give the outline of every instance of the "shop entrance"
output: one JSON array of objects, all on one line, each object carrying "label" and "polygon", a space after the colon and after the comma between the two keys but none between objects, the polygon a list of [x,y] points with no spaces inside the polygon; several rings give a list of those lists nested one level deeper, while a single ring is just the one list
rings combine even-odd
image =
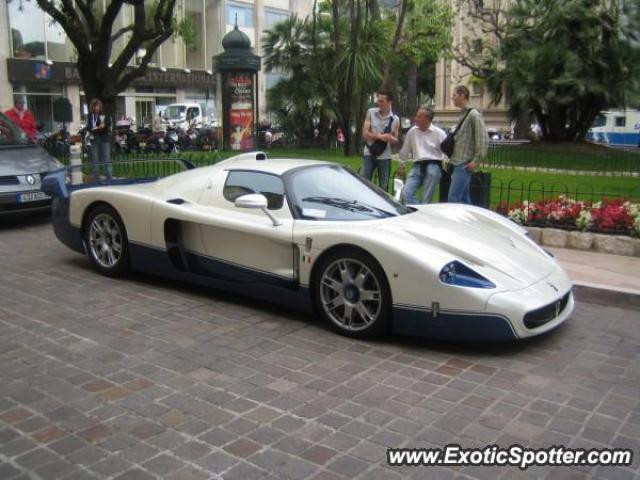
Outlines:
[{"label": "shop entrance", "polygon": [[136,100],[136,125],[140,126],[147,125],[151,126],[155,112],[155,102],[152,100]]}]

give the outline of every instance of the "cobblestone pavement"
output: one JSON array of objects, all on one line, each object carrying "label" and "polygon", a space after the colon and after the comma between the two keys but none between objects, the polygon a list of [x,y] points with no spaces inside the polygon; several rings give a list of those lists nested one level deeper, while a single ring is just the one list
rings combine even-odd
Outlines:
[{"label": "cobblestone pavement", "polygon": [[[54,238],[47,218],[35,221],[0,221],[0,299],[0,479],[30,478],[223,479],[479,478],[620,479],[640,477],[640,312],[580,303],[570,322],[550,336],[507,346],[463,346],[399,338],[364,342],[342,338],[304,315],[242,298],[138,275],[126,280],[107,279],[91,271],[85,258],[66,249]],[[386,447],[434,447],[450,443],[476,447],[488,444],[508,445],[592,447],[619,446],[635,450],[634,465],[628,468],[536,467],[525,471],[504,467],[387,467]]]}]

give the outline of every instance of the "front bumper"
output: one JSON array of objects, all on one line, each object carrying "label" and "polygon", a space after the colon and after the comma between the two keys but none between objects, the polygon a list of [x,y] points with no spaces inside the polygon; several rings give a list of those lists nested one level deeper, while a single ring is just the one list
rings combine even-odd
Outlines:
[{"label": "front bumper", "polygon": [[484,312],[446,310],[434,312],[431,308],[405,305],[393,305],[393,333],[403,335],[424,337],[444,340],[478,342],[501,341],[519,339],[540,335],[559,326],[571,316],[575,305],[571,282],[564,271],[558,267],[543,279],[521,290],[493,294],[488,300]]},{"label": "front bumper", "polygon": [[6,192],[0,193],[0,216],[42,211],[46,211],[50,209],[52,200],[50,196],[44,194],[40,189],[35,190],[21,190],[10,192]]},{"label": "front bumper", "polygon": [[52,208],[52,223],[55,234],[60,241],[68,247],[77,252],[85,254],[85,250],[83,240],[82,229],[71,225],[69,218],[69,198],[54,198]]}]

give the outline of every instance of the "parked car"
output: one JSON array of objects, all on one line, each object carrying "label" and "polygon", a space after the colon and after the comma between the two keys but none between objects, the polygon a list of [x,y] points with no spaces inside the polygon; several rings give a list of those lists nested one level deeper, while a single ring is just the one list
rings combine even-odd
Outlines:
[{"label": "parked car", "polygon": [[146,183],[92,187],[66,192],[64,168],[44,179],[47,191],[55,195],[53,224],[57,237],[71,248],[86,255],[96,271],[109,276],[124,275],[131,268],[315,311],[341,334],[357,337],[395,333],[428,337],[476,341],[517,339],[541,334],[561,325],[573,312],[572,282],[555,259],[529,238],[522,227],[490,210],[461,204],[435,204],[407,207],[344,166],[327,162],[289,159],[266,159],[266,154],[256,152]]},{"label": "parked car", "polygon": [[49,171],[58,169],[63,165],[35,142],[6,116],[0,112],[0,215],[49,210],[51,205],[51,197],[41,190],[42,179]]}]

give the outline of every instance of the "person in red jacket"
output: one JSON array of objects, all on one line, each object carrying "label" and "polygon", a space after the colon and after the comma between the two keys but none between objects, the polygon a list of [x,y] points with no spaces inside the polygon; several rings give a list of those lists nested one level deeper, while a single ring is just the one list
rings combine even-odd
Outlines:
[{"label": "person in red jacket", "polygon": [[36,123],[33,114],[27,110],[24,98],[22,97],[15,97],[13,108],[6,111],[5,113],[10,119],[27,133],[31,139],[35,139],[36,135]]}]

